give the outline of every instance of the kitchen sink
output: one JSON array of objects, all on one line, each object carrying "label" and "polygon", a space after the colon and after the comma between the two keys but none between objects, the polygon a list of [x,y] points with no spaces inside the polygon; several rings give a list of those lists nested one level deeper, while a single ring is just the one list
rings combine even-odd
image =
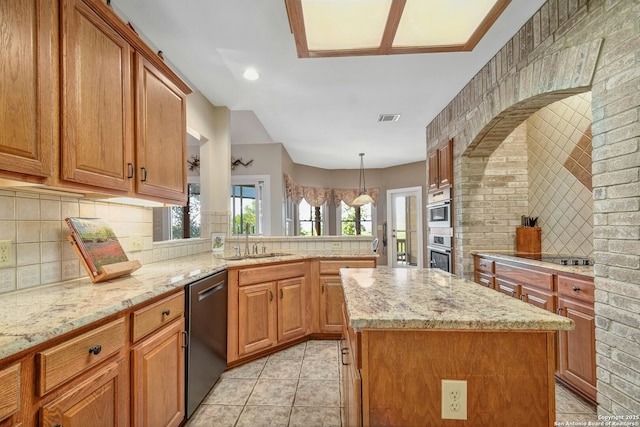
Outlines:
[{"label": "kitchen sink", "polygon": [[275,253],[252,254],[246,255],[239,255],[227,257],[222,258],[225,260],[236,260],[255,259],[268,258],[292,255],[288,253],[277,253],[273,252]]}]

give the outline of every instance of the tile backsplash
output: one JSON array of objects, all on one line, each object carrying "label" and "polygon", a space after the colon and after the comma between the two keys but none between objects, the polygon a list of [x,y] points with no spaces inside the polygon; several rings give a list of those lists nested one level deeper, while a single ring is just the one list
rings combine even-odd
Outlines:
[{"label": "tile backsplash", "polygon": [[[70,231],[65,221],[67,217],[98,217],[107,221],[114,230],[129,259],[136,259],[145,264],[211,251],[211,238],[205,238],[153,242],[153,208],[104,201],[38,193],[0,190],[0,240],[11,241],[13,255],[9,267],[0,268],[0,293],[4,293],[84,277],[86,273],[72,247],[67,240]],[[259,242],[260,251],[264,245],[266,251],[308,254],[371,254],[372,237],[336,236],[304,237],[250,236],[251,249],[254,243]],[[230,215],[226,212],[202,212],[201,236],[209,236],[213,233],[227,233]],[[225,253],[233,254],[233,246],[241,246],[244,251],[245,237],[231,236],[226,239]],[[142,237],[143,246],[141,251],[131,251],[131,236]]]}]

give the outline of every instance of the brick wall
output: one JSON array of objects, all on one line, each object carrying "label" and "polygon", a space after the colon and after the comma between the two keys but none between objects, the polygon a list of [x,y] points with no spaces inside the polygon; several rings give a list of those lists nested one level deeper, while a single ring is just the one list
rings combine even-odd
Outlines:
[{"label": "brick wall", "polygon": [[[640,414],[640,319],[637,314],[640,310],[640,129],[638,117],[640,109],[640,3],[636,0],[549,0],[485,66],[427,127],[427,150],[454,137],[454,185],[455,221],[460,223],[476,197],[468,186],[467,165],[477,169],[521,122],[543,107],[572,95],[592,91],[592,161],[593,209],[596,300],[596,337],[599,414]],[[493,230],[482,223],[455,228],[456,271],[468,274],[471,269],[469,248],[482,239],[490,241]]]}]

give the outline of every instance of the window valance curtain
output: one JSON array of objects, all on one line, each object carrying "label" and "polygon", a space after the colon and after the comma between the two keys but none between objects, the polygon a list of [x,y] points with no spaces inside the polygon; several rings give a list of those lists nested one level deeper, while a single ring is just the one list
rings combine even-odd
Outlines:
[{"label": "window valance curtain", "polygon": [[[353,201],[359,194],[359,189],[333,189],[313,187],[303,186],[297,185],[289,175],[285,174],[285,191],[286,197],[290,198],[293,202],[297,204],[304,198],[311,206],[318,207],[322,206],[326,202],[333,202],[334,206],[339,206],[342,201],[351,207]],[[379,197],[379,189],[373,188],[365,191],[374,201],[375,206]]]},{"label": "window valance curtain", "polygon": [[322,206],[325,202],[330,202],[332,189],[314,187],[302,186],[296,184],[290,176],[285,174],[285,180],[286,196],[292,200],[293,202],[297,204],[304,198],[310,206],[318,207]]},{"label": "window valance curtain", "polygon": [[[349,206],[353,206],[352,203],[359,195],[360,193],[358,189],[333,189],[333,201],[335,206],[339,206],[342,201]],[[376,205],[379,197],[379,189],[375,188],[367,189],[366,192],[373,200],[373,204]]]}]

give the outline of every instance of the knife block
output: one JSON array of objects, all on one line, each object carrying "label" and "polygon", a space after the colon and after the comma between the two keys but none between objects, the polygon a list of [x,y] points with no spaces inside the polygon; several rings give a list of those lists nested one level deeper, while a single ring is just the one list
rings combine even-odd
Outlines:
[{"label": "knife block", "polygon": [[519,252],[541,254],[541,227],[516,227],[516,251]]}]

